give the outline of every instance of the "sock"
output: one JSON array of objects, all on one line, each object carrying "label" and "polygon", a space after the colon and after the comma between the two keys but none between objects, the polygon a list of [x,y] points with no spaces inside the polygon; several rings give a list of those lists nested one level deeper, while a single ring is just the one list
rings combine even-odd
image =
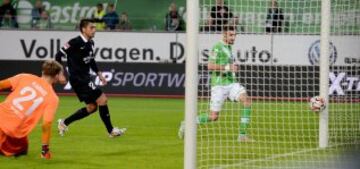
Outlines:
[{"label": "sock", "polygon": [[200,124],[207,124],[205,123],[209,122],[209,117],[208,113],[202,113],[198,115],[197,118],[197,123]]},{"label": "sock", "polygon": [[245,107],[243,110],[242,114],[241,115],[240,130],[240,135],[246,135],[247,133],[247,129],[250,123],[250,119],[251,109],[250,107]]},{"label": "sock", "polygon": [[77,120],[79,120],[88,116],[91,113],[88,113],[85,107],[83,108],[82,108],[76,111],[75,113],[68,117],[64,120],[64,124],[67,126],[71,124],[73,122]]},{"label": "sock", "polygon": [[102,105],[104,106],[99,106],[99,112],[101,119],[106,127],[106,128],[108,132],[108,133],[112,133],[111,132],[113,128],[113,127],[111,123],[110,117],[109,110],[107,105]]}]

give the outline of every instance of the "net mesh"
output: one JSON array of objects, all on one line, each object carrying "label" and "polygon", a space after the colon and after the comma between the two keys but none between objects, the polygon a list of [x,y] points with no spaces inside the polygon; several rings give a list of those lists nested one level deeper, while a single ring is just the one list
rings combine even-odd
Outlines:
[{"label": "net mesh", "polygon": [[236,72],[237,81],[246,88],[248,94],[252,99],[252,106],[250,125],[247,131],[253,141],[247,142],[238,142],[241,114],[245,106],[240,102],[233,102],[228,100],[224,102],[217,121],[199,125],[197,146],[198,168],[213,168],[219,169],[232,168],[236,169],[293,168],[310,168],[333,167],[350,163],[346,160],[342,160],[342,156],[350,149],[358,146],[360,138],[360,68],[359,49],[355,46],[360,46],[360,0],[331,0],[331,30],[329,86],[329,145],[326,149],[319,148],[319,115],[309,109],[309,98],[319,95],[319,71],[321,8],[321,0],[280,0],[276,1],[262,0],[200,0],[200,33],[199,40],[200,44],[199,71],[199,114],[210,112],[211,96],[210,73],[207,69],[208,60],[213,46],[222,39],[222,31],[223,25],[234,25],[238,34],[232,50],[234,63],[238,65],[240,70]]}]

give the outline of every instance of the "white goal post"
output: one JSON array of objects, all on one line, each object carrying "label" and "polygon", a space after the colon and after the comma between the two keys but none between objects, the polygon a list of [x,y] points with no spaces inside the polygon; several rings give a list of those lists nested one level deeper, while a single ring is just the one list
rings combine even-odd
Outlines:
[{"label": "white goal post", "polygon": [[[328,105],[329,95],[329,62],[328,55],[329,57],[330,29],[330,25],[331,5],[331,1],[329,0],[322,0],[321,3],[321,36],[320,41],[321,45],[320,58],[320,96],[325,99],[325,104]],[[319,147],[322,148],[326,148],[328,145],[329,129],[328,125],[329,117],[328,106],[326,106],[325,110],[324,110],[318,114],[320,114],[319,121]]]},{"label": "white goal post", "polygon": [[184,162],[184,168],[189,169],[196,169],[196,129],[197,131],[196,122],[197,109],[198,87],[197,89],[198,83],[198,46],[199,40],[198,36],[199,32],[199,0],[187,0],[187,21],[186,28],[187,26],[186,39],[186,62],[185,97],[185,129]]}]

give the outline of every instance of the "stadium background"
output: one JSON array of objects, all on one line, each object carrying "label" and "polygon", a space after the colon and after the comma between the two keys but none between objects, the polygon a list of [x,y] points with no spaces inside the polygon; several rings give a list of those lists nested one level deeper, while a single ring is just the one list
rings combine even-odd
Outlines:
[{"label": "stadium background", "polygon": [[[135,30],[139,31],[160,31],[164,29],[164,22],[165,15],[171,3],[176,2],[179,13],[185,21],[186,17],[185,0],[157,0],[156,3],[150,0],[130,1],[132,0],[97,1],[93,0],[89,1],[85,0],[70,0],[66,1],[48,0],[44,2],[45,8],[51,15],[54,28],[61,29],[73,30],[75,25],[80,18],[91,16],[95,10],[97,3],[103,3],[105,10],[108,4],[117,2],[116,9],[117,13],[127,12]],[[315,34],[320,32],[320,8],[315,7],[320,5],[320,1],[293,1],[290,8],[285,8],[284,14],[285,18],[284,31],[298,34],[311,33]],[[245,26],[245,33],[264,33],[265,29],[263,29],[266,18],[268,3],[264,1],[239,0],[236,4],[242,4],[238,10],[232,12],[239,17],[240,24]],[[338,16],[333,15],[343,22],[336,22],[332,24],[332,31],[344,33],[349,32],[359,32],[360,28],[358,15],[359,7],[354,5],[352,9]],[[22,0],[14,2],[18,12],[20,26],[23,28],[29,28],[31,8],[33,8],[35,0]],[[202,5],[201,17],[206,18],[208,9],[206,5]],[[341,11],[342,6],[335,6],[334,11]],[[287,3],[284,1],[279,1],[279,6],[283,6]],[[211,1],[201,1],[204,2],[215,4]],[[255,6],[257,8],[248,8]]]}]

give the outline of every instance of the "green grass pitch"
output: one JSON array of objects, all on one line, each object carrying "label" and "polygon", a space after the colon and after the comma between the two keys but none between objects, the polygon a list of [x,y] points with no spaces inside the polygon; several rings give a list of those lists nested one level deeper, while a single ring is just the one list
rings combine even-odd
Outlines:
[{"label": "green grass pitch", "polygon": [[[35,169],[96,169],[100,168],[109,169],[183,169],[183,141],[177,138],[177,131],[179,123],[183,118],[184,106],[184,99],[162,99],[110,97],[109,102],[111,117],[114,125],[128,128],[127,134],[123,137],[112,139],[108,138],[98,114],[94,114],[87,118],[72,124],[66,136],[60,137],[57,133],[56,122],[53,126],[53,135],[51,143],[52,159],[47,161],[39,158],[41,134],[40,125],[30,136],[30,147],[28,155],[20,158],[10,158],[0,157],[0,169],[16,169],[20,168]],[[360,137],[360,104],[351,104],[339,103],[331,105],[330,130],[330,138],[331,148],[323,150],[317,150],[318,118],[317,114],[309,111],[307,102],[274,102],[254,101],[251,124],[249,131],[256,141],[252,143],[238,143],[236,139],[238,131],[241,105],[228,102],[224,105],[224,110],[221,114],[219,121],[198,127],[198,162],[199,168],[216,168],[221,169],[232,168],[236,169],[259,168],[284,168],[291,165],[295,162],[307,163],[315,160],[320,160],[321,156],[338,153],[343,143],[351,143]],[[67,116],[79,108],[83,107],[83,104],[79,103],[76,97],[61,97],[60,104],[56,119]],[[200,111],[207,111],[208,107],[207,103],[200,102],[199,107]]]}]

